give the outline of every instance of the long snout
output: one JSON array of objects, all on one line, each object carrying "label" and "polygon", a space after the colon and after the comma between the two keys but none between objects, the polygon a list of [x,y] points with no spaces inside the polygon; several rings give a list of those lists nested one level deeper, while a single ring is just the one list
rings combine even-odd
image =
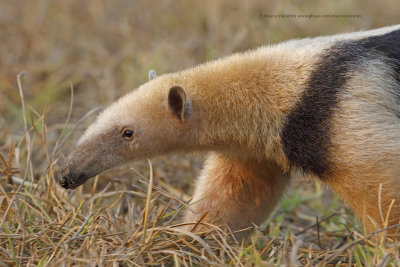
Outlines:
[{"label": "long snout", "polygon": [[66,189],[74,189],[84,183],[89,179],[93,177],[103,171],[108,166],[104,166],[106,162],[102,156],[101,145],[99,144],[86,144],[76,147],[75,149],[67,158],[65,163],[61,170],[60,174],[58,178],[58,183]]},{"label": "long snout", "polygon": [[113,143],[106,140],[102,142],[97,137],[96,141],[90,142],[86,142],[77,146],[73,152],[68,156],[57,180],[60,185],[66,189],[74,189],[84,183],[91,178],[108,169],[126,161],[125,157],[121,156],[121,149]]},{"label": "long snout", "polygon": [[67,159],[62,169],[58,178],[58,183],[66,189],[74,189],[84,183],[89,179],[101,172],[98,167],[96,169],[96,162],[90,162],[87,158],[85,159],[81,156],[77,156],[76,153],[72,153]]},{"label": "long snout", "polygon": [[60,175],[58,179],[58,182],[63,188],[68,189],[74,189],[79,186],[86,182],[86,181],[92,177],[91,175],[83,171],[78,171],[71,168],[69,162],[66,162],[64,166],[61,171]]}]

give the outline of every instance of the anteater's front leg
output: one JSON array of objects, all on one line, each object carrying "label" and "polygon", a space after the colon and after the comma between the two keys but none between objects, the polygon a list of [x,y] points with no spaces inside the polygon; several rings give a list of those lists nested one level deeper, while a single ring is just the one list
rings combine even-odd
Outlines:
[{"label": "anteater's front leg", "polygon": [[[283,172],[279,166],[275,163],[266,161],[258,162],[254,160],[243,161],[243,160],[229,158],[217,153],[213,153],[208,158],[202,173],[200,176],[191,205],[193,209],[188,211],[185,218],[185,222],[194,222],[199,219],[205,214],[204,222],[210,222],[220,225],[227,225],[233,231],[239,230],[250,226],[254,223],[259,224],[263,222],[273,209],[282,195],[289,180],[289,176]],[[242,237],[250,232],[237,234],[238,237]]]}]

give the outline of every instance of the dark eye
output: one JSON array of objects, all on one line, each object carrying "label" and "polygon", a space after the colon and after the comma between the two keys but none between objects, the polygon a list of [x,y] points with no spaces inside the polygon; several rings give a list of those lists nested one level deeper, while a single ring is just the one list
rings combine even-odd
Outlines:
[{"label": "dark eye", "polygon": [[130,141],[131,139],[132,141],[135,136],[133,131],[129,129],[127,129],[123,131],[123,138]]}]

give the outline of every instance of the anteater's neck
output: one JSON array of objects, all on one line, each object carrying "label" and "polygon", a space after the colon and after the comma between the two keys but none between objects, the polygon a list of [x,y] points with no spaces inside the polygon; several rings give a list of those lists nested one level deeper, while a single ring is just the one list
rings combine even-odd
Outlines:
[{"label": "anteater's neck", "polygon": [[234,55],[230,57],[205,64],[178,74],[177,82],[182,84],[188,91],[188,97],[192,102],[196,123],[193,138],[196,138],[200,146],[217,150],[231,149],[235,151],[252,150],[252,154],[264,158],[280,157],[281,145],[280,134],[287,116],[297,102],[306,83],[316,57],[309,53],[305,53],[302,49],[293,50],[283,49],[279,47],[268,47],[246,53]]}]

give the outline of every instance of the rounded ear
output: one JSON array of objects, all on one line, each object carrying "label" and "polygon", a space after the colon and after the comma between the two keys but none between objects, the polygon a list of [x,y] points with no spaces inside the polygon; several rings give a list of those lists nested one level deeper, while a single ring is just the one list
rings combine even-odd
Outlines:
[{"label": "rounded ear", "polygon": [[168,96],[168,105],[173,114],[177,116],[181,121],[185,121],[186,118],[190,115],[191,107],[191,106],[186,96],[186,94],[185,90],[182,86],[178,85],[175,85],[170,88]]},{"label": "rounded ear", "polygon": [[154,69],[150,69],[148,73],[148,77],[149,81],[153,80],[153,79],[157,78],[157,75],[155,70]]}]

